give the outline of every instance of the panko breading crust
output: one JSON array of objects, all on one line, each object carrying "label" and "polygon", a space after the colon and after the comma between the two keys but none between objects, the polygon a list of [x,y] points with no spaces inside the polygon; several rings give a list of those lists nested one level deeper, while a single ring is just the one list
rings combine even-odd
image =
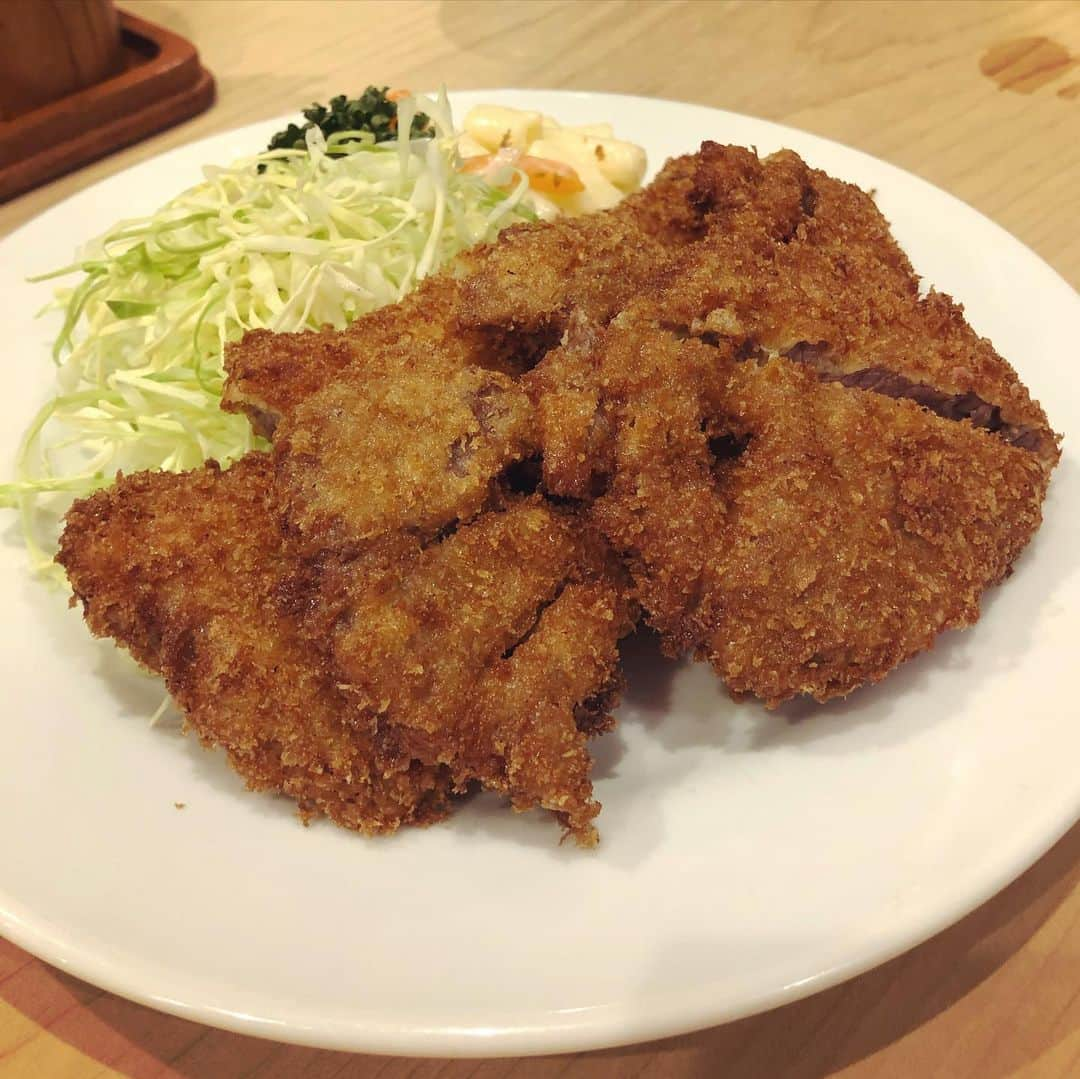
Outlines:
[{"label": "panko breading crust", "polygon": [[[579,843],[596,841],[585,732],[606,726],[617,685],[615,644],[636,622],[636,607],[626,598],[626,576],[597,535],[567,510],[504,496],[503,472],[536,450],[531,402],[514,379],[561,333],[561,322],[578,306],[596,318],[609,317],[648,282],[685,239],[695,214],[686,209],[694,171],[687,159],[672,163],[651,190],[609,215],[519,230],[504,242],[465,254],[452,270],[425,283],[401,304],[358,321],[347,334],[249,336],[229,351],[225,407],[247,412],[257,429],[273,437],[279,510],[302,567],[290,585],[301,631],[327,658],[366,722],[375,716],[394,729],[419,760],[448,767],[459,787],[473,781],[508,794],[516,806],[541,805],[554,810]],[[531,262],[523,296],[542,293],[543,318],[502,326],[479,313],[487,277],[508,285],[524,270],[523,257]],[[567,622],[576,613],[577,633],[568,633]],[[546,663],[550,685],[535,674]]]},{"label": "panko breading crust", "polygon": [[342,333],[250,334],[228,350],[224,408],[245,413],[274,446],[221,473],[213,465],[184,477],[134,476],[72,508],[60,555],[95,634],[113,636],[165,679],[201,738],[224,745],[251,785],[287,791],[309,812],[372,832],[439,818],[453,793],[476,783],[508,795],[515,808],[547,807],[581,845],[596,842],[587,736],[609,727],[618,684],[616,643],[643,610],[669,652],[707,658],[732,692],[775,704],[802,693],[824,701],[880,679],[947,629],[975,622],[983,589],[1003,579],[1035,531],[1060,440],[1011,367],[968,326],[958,305],[938,292],[926,295],[871,198],[783,151],[770,157],[706,142],[698,153],[669,161],[653,184],[603,215],[509,228],[495,243],[468,251],[396,305],[363,317]]},{"label": "panko breading crust", "polygon": [[628,562],[649,620],[675,655],[689,650],[711,661],[730,689],[774,704],[800,693],[824,700],[881,678],[898,663],[929,647],[942,629],[974,623],[982,590],[1002,579],[1039,525],[1048,476],[1058,456],[1057,438],[1010,366],[967,326],[958,307],[939,293],[920,299],[918,281],[869,196],[811,169],[787,151],[760,162],[744,150],[709,148],[741,164],[742,187],[732,187],[731,211],[605,328],[582,318],[525,380],[540,416],[545,490],[593,501],[592,518]]},{"label": "panko breading crust", "polygon": [[[352,362],[318,388],[288,384],[287,371],[274,367],[272,340],[247,341],[239,350],[244,373],[254,371],[253,351],[265,349],[268,361],[261,374],[259,416],[272,400],[276,506],[299,566],[288,584],[300,631],[324,656],[356,708],[355,723],[385,722],[414,758],[448,768],[459,790],[474,782],[509,795],[515,806],[550,808],[580,844],[596,841],[586,732],[578,729],[578,714],[600,700],[615,703],[617,642],[637,621],[624,572],[598,536],[538,499],[518,500],[504,494],[506,468],[533,451],[531,404],[509,374],[468,363],[453,348],[443,351],[404,332],[367,353],[355,347]],[[547,690],[523,674],[534,653],[551,661],[552,686]],[[576,604],[582,616],[573,639],[554,628]],[[311,338],[316,368],[341,339]],[[515,645],[527,633],[530,641],[519,655]],[[539,696],[512,696],[528,688]],[[292,336],[287,349],[305,342]]]},{"label": "panko breading crust", "polygon": [[224,472],[214,464],[182,475],[143,472],[119,479],[115,486],[75,503],[69,513],[58,556],[94,635],[112,637],[148,669],[161,674],[188,723],[205,744],[222,746],[250,789],[280,791],[296,800],[303,818],[324,814],[343,826],[369,833],[392,831],[402,824],[426,824],[444,818],[450,807],[451,778],[445,769],[418,765],[380,725],[348,723],[350,705],[317,652],[306,645],[278,601],[281,582],[290,565],[283,552],[280,532],[269,502],[272,471],[267,455],[252,453]]},{"label": "panko breading crust", "polygon": [[600,807],[592,798],[587,736],[604,727],[618,686],[616,644],[636,623],[637,609],[628,601],[624,572],[594,531],[536,497],[511,497],[427,546],[402,531],[345,558],[332,551],[307,565],[290,587],[307,639],[319,643],[333,662],[340,688],[355,705],[357,723],[389,722],[413,757],[447,767],[460,788],[473,781],[508,795],[519,810],[536,806],[552,810],[577,842],[590,846],[597,837],[592,822]]},{"label": "panko breading crust", "polygon": [[592,337],[589,362],[602,358],[597,382],[620,404],[604,420],[610,441],[603,454],[603,493],[592,502],[592,518],[627,561],[649,619],[673,654],[691,650],[710,660],[731,691],[775,704],[797,693],[827,699],[879,679],[900,662],[927,648],[942,629],[974,623],[982,590],[1003,578],[1038,525],[1047,475],[1037,456],[963,423],[943,419],[914,403],[821,382],[807,366],[778,359],[761,364],[737,360],[734,352],[629,320]]}]

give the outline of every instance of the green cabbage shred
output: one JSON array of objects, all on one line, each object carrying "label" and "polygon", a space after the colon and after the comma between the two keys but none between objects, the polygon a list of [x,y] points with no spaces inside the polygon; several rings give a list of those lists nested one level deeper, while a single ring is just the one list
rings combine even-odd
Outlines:
[{"label": "green cabbage shred", "polygon": [[73,499],[112,483],[118,471],[192,469],[212,457],[225,465],[261,444],[245,418],[220,411],[224,346],[254,328],[287,333],[329,325],[341,329],[359,316],[399,299],[464,248],[493,238],[503,226],[533,217],[523,200],[525,178],[508,194],[458,170],[453,122],[445,95],[421,102],[434,127],[435,137],[409,139],[419,101],[407,97],[398,103],[400,121],[396,140],[377,143],[371,132],[339,131],[326,137],[316,125],[305,130],[305,148],[267,151],[225,167],[207,166],[202,181],[145,218],[123,221],[87,245],[75,262],[34,281],[81,273],[78,283],[59,292],[50,307],[65,315],[51,354],[58,367],[58,392],[36,414],[19,446],[14,481],[0,485],[0,505],[19,509],[24,537],[35,570],[64,579],[53,559],[60,516]]}]

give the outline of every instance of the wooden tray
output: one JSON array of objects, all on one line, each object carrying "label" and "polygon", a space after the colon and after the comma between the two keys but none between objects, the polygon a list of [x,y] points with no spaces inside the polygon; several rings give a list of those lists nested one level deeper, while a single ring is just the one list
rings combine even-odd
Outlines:
[{"label": "wooden tray", "polygon": [[118,75],[8,121],[0,122],[0,202],[205,110],[214,100],[214,80],[201,65],[195,47],[187,40],[159,26],[121,11],[120,20],[123,69]]}]

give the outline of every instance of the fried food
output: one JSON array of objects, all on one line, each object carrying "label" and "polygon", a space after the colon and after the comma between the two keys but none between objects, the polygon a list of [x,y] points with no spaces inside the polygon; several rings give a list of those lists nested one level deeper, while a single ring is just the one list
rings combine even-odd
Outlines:
[{"label": "fried food", "polygon": [[648,619],[673,654],[691,651],[710,661],[732,693],[757,695],[772,706],[799,693],[825,700],[883,678],[895,665],[930,646],[939,631],[975,622],[981,591],[1002,579],[1038,525],[1047,476],[1037,456],[969,425],[942,418],[916,404],[821,381],[809,367],[779,358],[760,364],[738,360],[734,352],[630,320],[593,336],[589,352],[607,394],[623,403],[608,409],[603,493],[592,503],[592,519],[627,561]]},{"label": "fried food", "polygon": [[[697,165],[688,159],[670,164],[653,189],[608,215],[510,231],[500,243],[464,255],[452,270],[431,279],[400,305],[360,320],[346,333],[293,336],[250,335],[229,351],[226,407],[245,411],[273,439],[279,509],[306,570],[294,579],[294,599],[307,639],[320,647],[365,716],[383,716],[419,760],[447,765],[460,787],[474,781],[509,794],[514,805],[551,808],[580,843],[596,841],[585,731],[609,726],[616,685],[616,643],[637,621],[623,572],[598,539],[570,511],[503,496],[505,470],[536,452],[531,403],[514,378],[557,340],[571,309],[607,318],[659,272],[700,214],[687,203]],[[493,293],[515,308],[509,321],[480,308],[490,279]],[[528,263],[530,277],[521,295],[503,295]]]},{"label": "fried food", "polygon": [[411,365],[437,365],[440,371],[455,371],[477,362],[480,354],[477,342],[453,331],[459,303],[457,283],[451,278],[441,274],[430,278],[396,304],[383,307],[358,320],[344,332],[332,331],[279,334],[264,330],[252,331],[226,349],[228,376],[221,405],[225,410],[245,413],[258,433],[270,439],[281,416],[291,414],[299,404],[323,387],[343,377],[352,363],[362,357],[366,374],[384,377]]},{"label": "fried food", "polygon": [[287,515],[305,549],[315,551],[363,542],[391,529],[407,529],[425,537],[436,534],[456,520],[468,520],[482,509],[503,469],[531,451],[529,401],[523,392],[505,375],[473,367],[445,374],[416,367],[385,377],[371,376],[359,386],[343,378],[329,383],[307,399],[278,428],[273,442]]},{"label": "fried food", "polygon": [[296,800],[305,819],[323,813],[341,825],[373,833],[440,819],[449,811],[452,793],[476,784],[508,794],[516,808],[547,807],[582,846],[596,842],[587,737],[608,727],[618,688],[616,643],[636,621],[619,568],[601,540],[537,498],[513,498],[438,542],[422,545],[414,533],[389,532],[358,555],[308,565],[293,556],[278,524],[271,460],[255,452],[224,473],[214,464],[187,474],[140,473],[72,506],[59,555],[92,632],[115,639],[146,667],[164,675],[167,687],[204,743],[223,746],[251,789],[282,791]]},{"label": "fried food", "polygon": [[546,807],[580,845],[597,841],[587,738],[609,727],[619,684],[616,645],[643,610],[669,652],[707,658],[735,696],[755,695],[771,706],[802,693],[823,701],[879,680],[946,630],[975,622],[983,590],[1004,578],[1037,528],[1059,440],[1017,375],[943,294],[920,295],[919,282],[871,198],[784,151],[768,157],[707,142],[610,213],[508,229],[496,243],[467,252],[401,302],[357,321],[346,333],[251,334],[228,351],[224,408],[244,412],[274,447],[221,473],[214,466],[184,477],[137,476],[72,508],[60,556],[95,633],[113,636],[165,679],[201,738],[224,745],[250,784],[290,792],[302,808],[372,832],[444,815],[453,794],[477,785],[506,794],[516,808]]},{"label": "fried food", "polygon": [[356,706],[356,721],[389,723],[413,757],[447,767],[460,789],[475,781],[509,796],[518,810],[538,806],[550,809],[579,844],[592,845],[597,839],[592,821],[600,807],[592,798],[587,736],[608,727],[618,685],[616,643],[636,622],[636,608],[627,600],[624,574],[598,535],[537,497],[513,496],[437,541],[424,545],[414,535],[393,532],[356,555],[327,552],[291,583],[291,595],[308,639],[320,642],[336,671],[339,687]]},{"label": "fried food", "polygon": [[[705,338],[732,342],[757,358],[778,356],[809,364],[824,378],[889,396],[909,398],[948,418],[965,420],[1035,452],[1049,469],[1058,461],[1057,440],[1042,409],[988,340],[979,338],[964,319],[962,309],[947,296],[933,291],[920,300],[919,282],[872,199],[862,191],[816,170],[806,170],[801,217],[787,236],[776,242],[776,201],[768,197],[763,201],[765,220],[734,215],[725,228],[712,230],[706,240],[689,248],[672,273],[670,283],[636,302],[638,309],[668,325]],[[762,180],[783,161],[788,169],[799,159],[787,151],[762,162]]]},{"label": "fried food", "polygon": [[253,790],[279,791],[294,799],[304,820],[324,814],[340,825],[368,833],[392,832],[401,824],[427,824],[444,818],[451,807],[451,778],[445,768],[420,765],[398,745],[394,734],[382,725],[347,722],[351,706],[318,654],[304,642],[277,598],[282,581],[290,568],[270,501],[272,466],[266,454],[251,454],[223,473],[214,463],[187,474],[139,473],[76,503],[69,512],[59,555],[92,633],[113,638],[148,669],[161,674],[190,726],[206,746],[223,746],[232,765]]},{"label": "fried food", "polygon": [[755,164],[738,153],[747,181],[725,214],[652,289],[640,294],[606,327],[581,319],[525,380],[539,414],[545,490],[592,502],[592,518],[628,563],[648,619],[673,654],[692,651],[709,660],[734,694],[754,694],[772,705],[801,693],[823,701],[884,677],[897,664],[929,646],[941,630],[974,623],[982,590],[1002,579],[1037,528],[1050,469],[1058,458],[1057,439],[1011,367],[967,326],[958,307],[938,293],[919,299],[918,282],[871,199],[783,154]]},{"label": "fried food", "polygon": [[365,540],[389,528],[404,527],[430,536],[455,519],[467,519],[479,510],[501,469],[537,451],[531,404],[514,380],[560,339],[572,317],[603,323],[658,280],[703,232],[765,206],[791,225],[800,211],[806,168],[797,159],[777,166],[759,183],[757,158],[746,151],[715,147],[668,163],[651,185],[608,213],[507,229],[496,242],[461,254],[452,267],[430,278],[402,302],[358,320],[344,333],[283,335],[255,332],[229,348],[223,408],[247,413],[257,431],[273,439],[286,515],[310,552]]},{"label": "fried food", "polygon": [[[544,492],[592,506],[591,516],[624,556],[652,622],[672,651],[708,655],[735,693],[755,693],[773,704],[801,692],[825,699],[874,680],[931,643],[941,629],[975,621],[979,593],[1003,575],[1037,526],[1047,475],[1058,457],[1057,440],[1038,405],[990,344],[975,335],[952,300],[934,292],[920,299],[918,280],[872,200],[856,188],[833,180],[785,150],[763,161],[750,151],[706,143],[698,154],[672,162],[658,182],[614,213],[552,226],[517,227],[428,284],[443,331],[426,328],[425,352],[453,357],[448,365],[483,362],[510,378],[533,365],[513,388],[529,392],[536,423],[522,406],[520,440],[500,461],[542,451]],[[300,481],[353,494],[334,463],[357,458],[317,447],[284,485],[295,493]],[[334,546],[362,529],[363,521],[309,516],[312,499],[300,491],[287,512],[298,527]],[[345,370],[353,386],[394,351],[383,338],[393,320],[410,341],[419,308],[402,307],[375,330],[373,348]],[[295,430],[324,439],[327,428],[359,427],[342,400],[328,423],[328,408],[297,405]],[[817,495],[848,496],[825,481],[835,471],[850,485],[851,520],[826,530],[828,543],[809,542],[836,509]],[[746,544],[784,561],[765,591]],[[948,506],[937,486],[945,476],[962,487]],[[784,419],[783,438],[758,402],[767,399]],[[822,450],[813,441],[831,416],[832,441]],[[295,448],[288,436],[278,440],[284,462]],[[807,595],[807,574],[822,585],[822,595]],[[752,541],[733,526],[755,521]],[[874,531],[883,515],[890,527],[884,540]],[[875,478],[888,461],[892,486]],[[502,362],[516,352],[530,363]]]},{"label": "fried food", "polygon": [[468,332],[539,335],[554,343],[574,317],[602,324],[678,270],[703,236],[729,230],[741,218],[767,213],[781,233],[794,226],[800,215],[806,166],[792,155],[764,171],[750,151],[706,143],[698,154],[670,160],[652,183],[609,212],[539,225],[519,225],[505,231],[495,243],[462,254],[454,267],[462,291],[458,325]]},{"label": "fried food", "polygon": [[[506,498],[504,471],[533,450],[529,399],[508,374],[472,364],[453,349],[440,350],[408,333],[360,353],[354,348],[349,366],[306,394],[308,367],[263,361],[260,406],[271,401],[277,409],[273,435],[277,506],[299,564],[287,587],[302,635],[317,650],[354,707],[351,722],[384,724],[395,732],[410,755],[432,766],[445,765],[459,791],[474,783],[508,795],[516,808],[549,808],[579,844],[596,843],[587,735],[608,724],[618,685],[616,643],[636,622],[623,571],[600,539],[539,499]],[[314,346],[321,370],[332,369],[342,337],[323,336]],[[241,363],[259,349],[273,354],[275,342],[246,342]],[[308,342],[292,337],[282,353]]]},{"label": "fried food", "polygon": [[609,317],[658,275],[662,266],[699,232],[709,196],[694,194],[701,183],[699,157],[691,155],[670,161],[651,184],[606,213],[506,229],[496,242],[463,252],[448,269],[425,280],[400,301],[359,318],[344,332],[288,334],[254,331],[228,347],[222,408],[247,414],[257,432],[270,439],[282,417],[292,416],[303,402],[331,383],[361,386],[369,378],[418,369],[438,379],[472,365],[517,376],[557,342],[570,309],[585,308],[593,319]]},{"label": "fried food", "polygon": [[[299,566],[287,586],[301,635],[318,650],[355,707],[352,722],[386,724],[410,755],[431,766],[446,765],[459,791],[474,783],[509,795],[516,808],[549,808],[581,845],[596,842],[586,734],[607,725],[618,685],[616,643],[637,621],[624,572],[597,535],[543,501],[507,495],[506,468],[531,450],[531,409],[525,393],[507,375],[473,365],[452,369],[399,361],[413,346],[400,342],[351,365],[352,377],[333,379],[282,415],[274,433],[276,503]],[[549,666],[546,682],[529,673],[542,661]],[[564,624],[576,611],[578,622],[572,635]]]}]

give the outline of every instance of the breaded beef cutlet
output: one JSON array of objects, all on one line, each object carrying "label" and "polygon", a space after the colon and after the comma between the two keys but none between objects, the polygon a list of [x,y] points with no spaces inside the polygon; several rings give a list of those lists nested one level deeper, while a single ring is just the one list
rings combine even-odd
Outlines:
[{"label": "breaded beef cutlet", "polygon": [[470,363],[407,334],[364,351],[348,340],[350,364],[308,394],[310,366],[297,354],[293,365],[277,358],[308,346],[316,359],[340,346],[344,334],[245,341],[238,350],[249,373],[259,363],[260,406],[274,402],[273,445],[276,504],[296,565],[287,587],[300,631],[329,667],[353,706],[350,723],[387,725],[411,755],[432,766],[445,765],[459,790],[474,782],[509,796],[518,809],[536,805],[552,810],[577,843],[596,842],[587,735],[608,726],[618,684],[616,643],[636,622],[625,572],[593,529],[581,527],[571,512],[510,494],[506,470],[534,451],[530,400],[509,374]]},{"label": "breaded beef cutlet", "polygon": [[593,819],[601,808],[592,795],[587,737],[607,728],[619,685],[616,642],[633,628],[636,616],[623,570],[594,530],[536,497],[509,496],[442,536],[426,543],[402,529],[344,553],[334,547],[305,562],[288,587],[306,637],[324,652],[342,691],[355,706],[353,722],[389,724],[410,754],[432,765],[445,765],[460,789],[473,782],[509,796],[516,809],[548,808],[581,846],[597,841]]},{"label": "breaded beef cutlet", "polygon": [[[626,577],[598,537],[569,510],[503,497],[505,471],[536,451],[531,403],[514,379],[559,339],[571,310],[605,320],[656,277],[663,265],[701,229],[696,158],[671,162],[652,187],[608,215],[511,230],[496,244],[471,251],[400,304],[359,320],[344,334],[277,336],[253,333],[229,350],[225,407],[244,411],[273,440],[280,511],[294,548],[309,570],[295,577],[296,609],[306,611],[307,638],[323,649],[366,716],[384,716],[422,761],[447,764],[459,785],[473,779],[509,794],[516,805],[538,804],[554,809],[581,843],[594,839],[588,756],[579,727],[606,727],[616,684],[616,643],[636,622],[636,609],[626,596]],[[489,285],[499,297],[521,274],[525,290],[509,298],[515,319],[481,309]],[[541,692],[537,669],[550,665],[547,697],[515,699],[529,685]]]},{"label": "breaded beef cutlet", "polygon": [[627,561],[649,621],[672,654],[694,652],[710,661],[733,693],[756,695],[772,705],[801,693],[824,701],[880,679],[899,663],[930,646],[939,631],[975,622],[982,590],[1002,579],[1038,525],[1048,474],[1035,454],[966,423],[947,420],[917,404],[822,381],[805,365],[781,359],[761,363],[741,360],[733,349],[678,337],[660,326],[627,318],[590,336],[588,357],[610,402],[603,419],[607,439],[595,475],[591,518]]},{"label": "breaded beef cutlet", "polygon": [[[806,170],[802,215],[788,235],[762,244],[769,222],[731,218],[730,227],[713,230],[706,241],[695,245],[669,271],[666,283],[633,303],[637,308],[669,326],[706,340],[726,340],[756,358],[781,357],[811,365],[823,379],[897,398],[908,398],[947,418],[965,420],[1037,453],[1048,468],[1058,460],[1057,440],[1043,412],[1008,363],[968,325],[958,304],[934,290],[920,298],[919,281],[872,199],[856,187],[831,178],[818,170]],[[763,178],[781,164],[803,163],[787,150],[768,159],[761,165]],[[771,199],[765,199],[766,214],[776,216]],[[786,213],[779,215],[785,228],[790,220]]]},{"label": "breaded beef cutlet", "polygon": [[[581,845],[596,842],[587,736],[608,727],[618,684],[616,641],[635,624],[639,600],[668,650],[707,658],[732,692],[775,704],[802,693],[823,701],[880,679],[947,629],[974,622],[983,589],[1003,578],[1035,530],[1059,440],[1013,371],[944,295],[920,296],[918,280],[871,199],[784,151],[762,161],[751,151],[705,143],[699,153],[671,161],[652,185],[613,211],[580,220],[515,227],[426,281],[399,305],[370,314],[342,334],[250,335],[229,350],[225,408],[244,412],[274,446],[221,474],[213,466],[185,477],[134,477],[73,507],[60,556],[95,633],[112,635],[165,679],[202,738],[222,743],[252,784],[291,792],[303,809],[372,831],[445,813],[451,793],[476,783],[508,795],[516,808],[547,807]],[[277,679],[286,678],[285,711],[276,706]]]},{"label": "breaded beef cutlet", "polygon": [[[825,700],[884,677],[896,664],[929,647],[940,630],[974,623],[982,590],[1003,578],[1038,526],[1049,472],[1057,458],[1057,439],[1011,368],[967,326],[958,307],[938,293],[920,299],[917,280],[869,196],[805,167],[792,153],[746,165],[764,188],[770,173],[790,184],[788,199],[751,197],[605,328],[582,320],[526,379],[540,416],[546,490],[592,501],[592,518],[627,561],[649,621],[674,654],[690,650],[710,660],[733,693],[757,695],[772,705],[799,693]],[[794,184],[801,183],[800,213],[791,219]]]},{"label": "breaded beef cutlet", "polygon": [[[735,691],[756,693],[772,703],[803,692],[825,699],[879,678],[903,659],[928,646],[940,629],[974,621],[980,591],[1000,577],[1037,526],[1046,473],[1057,459],[1057,439],[1011,368],[967,326],[957,305],[937,292],[920,299],[918,280],[870,197],[811,168],[790,151],[760,161],[751,151],[705,143],[699,153],[672,164],[656,186],[627,204],[617,227],[632,234],[621,272],[609,214],[592,219],[595,248],[573,248],[566,231],[540,225],[514,229],[431,283],[432,294],[453,299],[434,304],[450,341],[501,341],[500,357],[513,354],[516,340],[535,363],[538,339],[555,327],[562,337],[520,381],[531,397],[537,423],[522,432],[519,453],[543,452],[543,491],[587,505],[600,496],[592,516],[624,555],[651,620],[674,652],[694,649],[712,657]],[[702,583],[724,565],[732,596],[746,592],[716,545],[730,530],[716,519],[716,506],[730,504],[735,477],[763,464],[765,415],[752,402],[772,384],[751,377],[768,369],[805,408],[771,391],[793,441],[811,439],[826,401],[854,424],[857,410],[876,416],[875,446],[891,445],[913,513],[940,538],[918,555],[929,600],[907,605],[902,628],[885,600],[888,592],[918,594],[910,579],[876,558],[879,606],[863,606],[858,657],[838,648],[848,622],[843,584],[869,533],[846,524],[815,557],[839,577],[809,623],[799,581],[772,589],[768,613],[759,600],[742,612],[754,625],[732,630],[722,612],[735,609],[723,588]],[[936,473],[958,483],[968,460],[971,482],[950,513],[928,478],[918,499],[913,492],[915,470],[945,459],[945,448],[920,464],[912,457],[936,439],[952,440],[951,462]],[[662,461],[672,468],[653,550],[640,535],[641,475],[656,477]],[[772,514],[778,551],[818,529],[816,502],[792,502],[788,490],[783,514]],[[701,464],[668,451],[687,434],[723,459],[692,506],[683,471]],[[739,518],[767,512],[750,502],[768,497],[769,484],[737,491]],[[792,481],[817,491],[823,485],[807,449]],[[902,542],[913,534],[898,507],[875,503]],[[334,454],[305,458],[303,473],[313,486],[333,463]],[[839,429],[833,455],[857,458],[860,435]],[[296,429],[323,432],[326,409],[310,407]],[[784,673],[757,678],[771,650],[786,656]],[[1008,512],[991,527],[983,519],[999,497]],[[714,539],[683,543],[708,518]],[[650,431],[657,437],[648,454],[628,451],[624,438],[646,446]],[[899,441],[885,437],[890,416],[907,434]],[[290,511],[303,529],[308,505],[302,498]],[[971,552],[945,556],[947,534]],[[913,439],[909,427],[928,422],[935,435]],[[791,651],[790,635],[801,625],[807,647]],[[774,438],[767,443],[778,470],[784,447]],[[330,426],[356,427],[343,408]],[[958,573],[954,599],[937,594]],[[409,328],[416,310],[400,309],[396,316]],[[749,379],[736,403],[724,395]],[[1012,445],[1029,456],[1005,454],[1002,445]],[[709,349],[693,361],[694,341]],[[365,363],[348,366],[359,381]],[[961,508],[982,497],[983,510]],[[680,488],[688,508],[676,513]],[[742,653],[726,656],[745,637]]]},{"label": "breaded beef cutlet", "polygon": [[372,833],[439,820],[450,810],[451,794],[477,783],[508,795],[518,810],[542,805],[584,846],[596,842],[587,738],[607,728],[618,687],[616,643],[636,620],[619,567],[602,541],[538,499],[510,496],[469,525],[426,545],[406,530],[391,531],[347,559],[329,555],[319,565],[294,558],[280,526],[273,494],[274,472],[268,455],[253,452],[224,472],[213,463],[188,474],[139,473],[72,506],[58,555],[93,633],[111,637],[164,681],[191,726],[206,745],[220,745],[252,789],[282,791],[296,800],[304,819],[323,813],[341,825]]},{"label": "breaded beef cutlet", "polygon": [[388,528],[406,527],[428,536],[454,519],[467,519],[481,507],[501,469],[538,451],[531,405],[515,379],[561,339],[572,317],[602,324],[652,286],[706,231],[727,228],[730,221],[768,208],[781,231],[793,229],[800,215],[808,169],[797,159],[780,163],[761,178],[754,155],[715,148],[669,162],[650,186],[604,214],[507,229],[495,243],[470,250],[400,303],[359,319],[344,333],[274,335],[258,330],[228,348],[224,409],[246,412],[258,432],[273,439],[286,515],[305,543],[316,549],[365,540]]},{"label": "breaded beef cutlet", "polygon": [[350,706],[318,652],[306,645],[278,600],[281,583],[291,566],[283,552],[280,529],[269,502],[272,468],[266,454],[250,454],[225,472],[212,463],[188,474],[140,473],[119,479],[116,485],[75,503],[68,515],[58,557],[94,635],[111,637],[147,669],[161,674],[190,727],[206,745],[224,747],[232,765],[253,790],[280,791],[295,800],[304,819],[324,814],[338,824],[367,833],[389,832],[404,824],[427,824],[443,818],[450,809],[451,778],[446,768],[419,765],[381,724],[347,723]]},{"label": "breaded beef cutlet", "polygon": [[318,415],[317,391],[411,368],[450,375],[464,368],[477,367],[517,376],[557,342],[572,311],[582,311],[595,321],[606,321],[636,295],[654,283],[665,266],[701,234],[713,200],[728,184],[716,173],[716,162],[726,168],[726,159],[689,155],[669,161],[650,185],[611,210],[580,218],[514,226],[502,232],[497,241],[462,252],[449,267],[423,281],[397,304],[383,307],[357,320],[344,332],[281,334],[255,330],[227,349],[228,378],[221,403],[227,411],[246,412],[257,432],[270,439],[281,416],[295,414],[303,402],[312,399],[310,410]]}]

